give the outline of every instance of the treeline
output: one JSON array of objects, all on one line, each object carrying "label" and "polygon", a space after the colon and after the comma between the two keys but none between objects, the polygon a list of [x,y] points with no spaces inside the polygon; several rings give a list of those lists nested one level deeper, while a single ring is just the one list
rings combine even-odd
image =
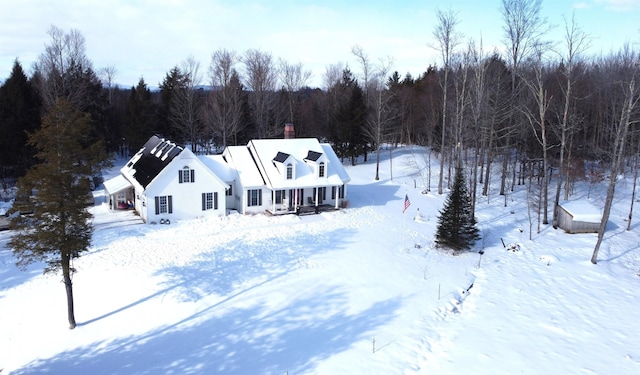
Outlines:
[{"label": "treeline", "polygon": [[[308,88],[310,73],[300,64],[291,64],[257,49],[241,53],[223,49],[214,51],[206,69],[190,57],[169,70],[157,90],[151,90],[142,77],[134,88],[116,87],[116,67],[94,70],[85,52],[85,40],[78,30],[49,29],[51,40],[33,67],[33,75],[27,76],[18,59],[0,89],[0,161],[3,177],[20,176],[33,162],[33,151],[26,143],[27,133],[37,129],[53,98],[65,97],[76,109],[91,115],[93,138],[104,140],[108,152],[133,153],[154,133],[190,146],[194,151],[214,153],[229,145],[245,144],[249,139],[281,137],[285,123],[294,123],[297,137],[316,137],[332,144],[340,156],[355,163],[357,157],[379,151],[379,145],[416,144],[432,147],[444,168],[462,159],[482,167],[474,171],[474,179],[482,183],[480,194],[487,195],[491,170],[502,169],[501,193],[523,180],[526,171],[542,176],[550,170],[562,171],[568,184],[574,176],[589,173],[583,160],[610,163],[616,151],[611,148],[618,143],[625,157],[638,154],[638,52],[629,46],[605,56],[585,56],[588,38],[571,19],[566,21],[566,39],[552,44],[543,41],[544,24],[539,18],[539,1],[502,2],[504,6],[536,6],[522,14],[530,24],[512,32],[507,53],[486,52],[478,41],[466,41],[456,32],[457,20],[455,12],[439,12],[433,34],[434,46],[443,55],[440,66],[429,66],[419,77],[392,71],[392,60],[373,61],[358,45],[351,50],[356,62],[353,67],[340,63],[326,67],[323,88]],[[448,173],[443,169],[438,184],[440,194]],[[517,27],[520,23],[508,18],[505,10],[505,23]],[[624,128],[624,139],[616,139]]]}]

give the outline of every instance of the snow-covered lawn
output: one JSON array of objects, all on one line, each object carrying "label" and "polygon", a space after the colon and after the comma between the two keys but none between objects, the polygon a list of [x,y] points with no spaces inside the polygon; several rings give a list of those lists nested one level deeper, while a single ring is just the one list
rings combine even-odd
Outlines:
[{"label": "snow-covered lawn", "polygon": [[[231,215],[210,220],[174,222],[169,225],[144,225],[130,212],[109,212],[104,204],[93,207],[95,230],[93,247],[75,263],[74,289],[77,329],[67,330],[65,292],[59,275],[41,275],[41,268],[35,265],[21,273],[6,245],[11,232],[0,232],[0,364],[3,374],[425,374],[640,374],[640,276],[640,223],[625,231],[632,183],[621,180],[597,266],[589,262],[596,239],[596,234],[566,234],[547,225],[530,240],[525,187],[519,186],[504,199],[493,189],[490,197],[479,197],[476,213],[483,238],[473,251],[456,256],[432,247],[438,212],[447,196],[435,193],[438,167],[432,166],[431,193],[422,195],[427,179],[424,150],[416,147],[394,150],[392,181],[387,151],[382,154],[381,181],[374,181],[374,162],[347,168],[351,178],[348,209],[305,216]],[[604,191],[591,192],[592,204],[601,205]],[[586,198],[588,183],[583,183],[572,198]],[[405,194],[412,200],[406,214],[401,213]]]}]

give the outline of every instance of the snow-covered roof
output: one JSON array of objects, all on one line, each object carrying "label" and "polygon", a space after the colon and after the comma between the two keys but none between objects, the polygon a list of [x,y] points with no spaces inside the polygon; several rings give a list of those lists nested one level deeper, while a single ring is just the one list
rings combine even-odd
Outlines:
[{"label": "snow-covered roof", "polygon": [[[343,183],[346,183],[350,181],[350,177],[343,166],[342,163],[329,143],[321,143],[320,145],[328,159],[330,164],[332,167],[331,169],[338,174]],[[338,168],[333,168],[337,165],[341,166]]]},{"label": "snow-covered roof", "polygon": [[123,175],[119,175],[115,177],[105,181],[104,183],[104,187],[108,195],[114,194],[128,188],[132,187],[132,185]]},{"label": "snow-covered roof", "polygon": [[560,204],[561,207],[573,216],[573,220],[577,221],[595,223],[600,223],[602,216],[601,209],[595,206],[587,201],[573,200],[575,201],[568,201]]},{"label": "snow-covered roof", "polygon": [[260,173],[256,167],[253,158],[251,154],[246,146],[228,146],[223,154],[226,159],[226,162],[229,163],[230,167],[236,171],[239,179],[242,186],[247,187],[260,187],[264,185],[264,181]]},{"label": "snow-covered roof", "polygon": [[203,156],[198,156],[199,160],[216,175],[220,179],[226,182],[230,182],[234,180],[236,175],[235,171],[225,162],[222,155],[201,155]]},{"label": "snow-covered roof", "polygon": [[[332,185],[339,186],[350,180],[346,172],[330,145],[321,145],[316,138],[295,138],[291,139],[265,139],[253,140],[249,142],[249,149],[253,151],[259,170],[263,173],[267,186],[273,189],[298,188]],[[273,161],[279,154],[287,154],[292,156],[295,170],[295,178],[291,180],[285,179]],[[320,161],[324,154],[327,161],[326,176],[320,181],[313,167],[304,161],[311,155],[313,161]]]}]

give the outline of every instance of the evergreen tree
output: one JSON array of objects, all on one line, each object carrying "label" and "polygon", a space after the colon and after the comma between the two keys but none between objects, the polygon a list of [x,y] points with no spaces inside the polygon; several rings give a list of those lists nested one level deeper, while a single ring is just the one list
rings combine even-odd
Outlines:
[{"label": "evergreen tree", "polygon": [[151,93],[143,78],[140,78],[138,85],[136,87],[132,87],[129,98],[126,104],[126,110],[125,121],[126,127],[122,132],[125,138],[125,145],[128,154],[130,151],[136,152],[147,141],[149,137],[153,135],[154,118],[156,111],[156,105],[153,103]]},{"label": "evergreen tree", "polygon": [[346,102],[341,106],[337,113],[337,126],[334,143],[338,152],[340,157],[348,157],[351,161],[351,165],[355,165],[355,159],[361,154],[365,152],[366,144],[366,138],[364,134],[364,127],[366,122],[367,108],[363,91],[348,69],[343,72],[342,88],[347,94]]},{"label": "evergreen tree", "polygon": [[92,234],[91,215],[86,209],[87,198],[91,198],[90,179],[96,169],[105,167],[108,163],[101,143],[91,143],[90,116],[72,108],[71,104],[63,99],[52,106],[43,120],[41,128],[29,136],[29,144],[38,150],[36,157],[42,162],[32,167],[18,183],[18,197],[26,197],[15,201],[14,208],[23,213],[31,211],[31,215],[17,215],[10,224],[15,231],[7,247],[12,248],[17,260],[17,266],[22,269],[34,262],[44,262],[46,266],[43,273],[48,273],[62,271],[66,291],[69,328],[73,329],[76,325],[74,314],[72,285],[73,259],[78,257],[90,244]]},{"label": "evergreen tree", "polygon": [[169,139],[177,141],[182,141],[178,135],[174,123],[174,115],[178,109],[178,102],[179,92],[187,90],[188,78],[177,65],[166,74],[163,81],[160,85],[160,101],[158,113],[158,119],[154,133],[158,134]]},{"label": "evergreen tree", "polygon": [[27,132],[33,132],[40,124],[40,113],[41,103],[36,90],[28,80],[20,64],[16,59],[10,76],[0,88],[0,178],[22,176],[33,161],[34,150],[27,146]]},{"label": "evergreen tree", "polygon": [[436,235],[436,242],[439,246],[449,248],[457,252],[471,248],[475,242],[480,238],[478,229],[476,226],[476,220],[472,212],[471,200],[464,179],[461,166],[457,166],[456,171],[455,178],[453,187],[447,199],[438,219],[438,225]]}]

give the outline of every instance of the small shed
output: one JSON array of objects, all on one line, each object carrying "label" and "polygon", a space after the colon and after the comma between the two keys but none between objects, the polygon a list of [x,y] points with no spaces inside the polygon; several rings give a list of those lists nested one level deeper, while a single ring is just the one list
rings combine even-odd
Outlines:
[{"label": "small shed", "polygon": [[590,202],[582,200],[583,201],[568,201],[563,203],[558,206],[558,226],[568,233],[598,233],[601,224],[602,216],[601,209],[591,204]]}]

